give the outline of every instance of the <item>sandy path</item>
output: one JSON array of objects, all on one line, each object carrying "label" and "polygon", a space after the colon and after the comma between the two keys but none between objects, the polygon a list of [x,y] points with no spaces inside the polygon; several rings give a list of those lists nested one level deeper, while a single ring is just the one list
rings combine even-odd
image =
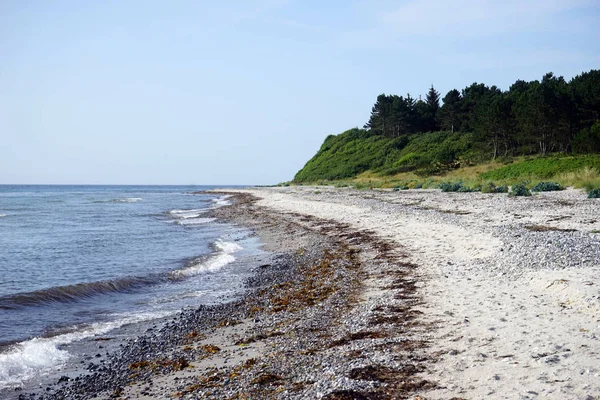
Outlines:
[{"label": "sandy path", "polygon": [[[358,230],[369,230],[404,247],[420,268],[425,316],[437,326],[431,333],[431,352],[438,360],[423,376],[439,383],[440,389],[424,394],[427,399],[449,398],[455,396],[474,399],[600,399],[600,261],[592,258],[575,267],[556,269],[551,259],[546,267],[535,269],[519,267],[520,234],[499,236],[493,233],[489,226],[502,226],[520,233],[524,223],[546,225],[553,221],[591,236],[590,254],[597,255],[598,234],[588,233],[599,225],[600,213],[595,206],[584,202],[577,193],[557,194],[557,203],[546,195],[511,203],[476,194],[457,198],[435,192],[418,191],[419,201],[407,197],[416,195],[401,193],[393,195],[371,192],[356,192],[303,188],[247,190],[260,199],[259,205],[281,212],[300,213],[347,224]],[[541,231],[530,246],[553,246],[551,235]],[[500,261],[507,259],[509,250],[519,272]],[[391,201],[400,205],[392,210],[379,205]],[[573,249],[565,248],[560,257],[573,257]]]}]

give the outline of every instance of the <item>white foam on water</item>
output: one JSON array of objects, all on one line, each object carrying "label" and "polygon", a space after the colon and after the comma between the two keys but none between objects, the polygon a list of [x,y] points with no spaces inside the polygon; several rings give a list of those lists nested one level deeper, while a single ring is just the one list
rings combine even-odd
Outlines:
[{"label": "white foam on water", "polygon": [[144,200],[141,198],[125,198],[121,199],[118,199],[114,200],[115,202],[132,203],[133,203]]},{"label": "white foam on water", "polygon": [[187,215],[195,213],[202,213],[208,211],[207,209],[194,209],[184,210],[177,209],[169,211],[169,214],[171,214],[177,217],[180,215]]},{"label": "white foam on water", "polygon": [[0,214],[0,218],[5,217],[7,217],[7,214]]},{"label": "white foam on water", "polygon": [[221,251],[225,253],[234,253],[243,249],[239,244],[232,242],[225,242],[220,239],[215,243],[215,247]]},{"label": "white foam on water", "polygon": [[140,313],[133,316],[114,316],[119,319],[109,322],[96,323],[84,330],[64,334],[48,338],[35,338],[16,344],[4,353],[0,353],[0,390],[17,387],[31,379],[42,376],[63,367],[72,356],[69,352],[59,347],[70,343],[106,333],[121,326],[167,316],[173,312],[161,312],[159,313]]},{"label": "white foam on water", "polygon": [[230,254],[221,253],[206,260],[197,264],[193,264],[185,269],[180,270],[176,272],[178,275],[189,276],[193,276],[205,273],[211,272],[215,272],[221,269],[228,264],[235,261],[235,257]]},{"label": "white foam on water", "polygon": [[244,249],[236,243],[230,242],[225,242],[220,239],[215,243],[215,247],[220,251],[208,258],[192,264],[184,269],[172,272],[178,276],[193,276],[201,274],[219,271],[220,269],[236,260],[236,259],[232,254]]},{"label": "white foam on water", "polygon": [[205,209],[201,210],[177,210],[178,212],[169,211],[169,213],[172,217],[177,218],[184,219],[197,218],[203,214],[208,211],[208,209]]},{"label": "white foam on water", "polygon": [[177,224],[182,225],[192,225],[205,224],[213,221],[217,219],[215,218],[188,218],[190,219],[185,219],[177,221],[176,222]]},{"label": "white foam on water", "polygon": [[210,210],[207,209],[198,209],[182,210],[176,209],[168,212],[171,217],[179,221],[174,221],[181,225],[190,225],[201,224],[213,221],[215,219],[204,218],[200,218],[202,214]]},{"label": "white foam on water", "polygon": [[219,198],[211,200],[214,202],[214,207],[216,208],[224,206],[231,205],[231,202],[228,200],[226,200],[232,196],[230,195],[224,195]]},{"label": "white foam on water", "polygon": [[179,217],[183,219],[188,219],[201,217],[200,216],[203,214],[199,213],[194,213],[196,214],[180,214]]},{"label": "white foam on water", "polygon": [[0,390],[17,386],[27,380],[49,371],[56,367],[63,365],[70,357],[69,352],[58,349],[57,345],[46,339],[35,338],[15,346],[15,348],[4,354],[0,354]]},{"label": "white foam on water", "polygon": [[92,202],[94,203],[133,203],[144,200],[141,198],[118,198],[120,199],[102,200],[96,200]]}]

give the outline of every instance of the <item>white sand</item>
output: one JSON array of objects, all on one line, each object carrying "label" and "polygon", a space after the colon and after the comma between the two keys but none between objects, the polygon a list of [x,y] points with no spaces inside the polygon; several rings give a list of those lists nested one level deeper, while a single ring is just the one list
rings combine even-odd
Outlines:
[{"label": "white sand", "polygon": [[[520,233],[525,223],[577,230],[579,235],[591,235],[592,242],[598,245],[599,234],[590,232],[600,229],[600,201],[584,199],[584,194],[572,190],[535,196],[528,199],[508,199],[506,195],[450,194],[428,191],[385,193],[309,188],[270,188],[244,191],[261,198],[259,205],[282,212],[294,212],[345,223],[358,230],[368,229],[404,248],[414,263],[418,264],[426,320],[436,323],[431,333],[431,354],[439,359],[422,377],[438,382],[441,388],[422,395],[429,399],[444,399],[456,396],[473,399],[600,399],[600,259],[585,260],[575,267],[557,269],[552,259],[540,267],[532,268],[519,265]],[[541,246],[556,246],[547,232],[537,232],[534,240]],[[573,257],[576,249],[560,248],[560,257]],[[392,203],[399,205],[394,212],[377,204]],[[501,227],[508,235],[495,234],[492,227]]]}]

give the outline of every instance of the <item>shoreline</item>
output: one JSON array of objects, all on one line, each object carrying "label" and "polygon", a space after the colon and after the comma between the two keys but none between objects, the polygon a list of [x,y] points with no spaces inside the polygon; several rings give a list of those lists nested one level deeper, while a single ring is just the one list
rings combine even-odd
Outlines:
[{"label": "shoreline", "polygon": [[[436,191],[385,192],[303,187],[231,190],[233,205],[212,211],[212,217],[244,226],[257,233],[273,255],[271,261],[257,268],[256,276],[248,281],[249,292],[240,302],[185,313],[156,333],[138,338],[111,361],[112,375],[104,370],[81,380],[104,380],[98,387],[75,382],[61,391],[38,398],[87,398],[97,394],[101,398],[264,398],[381,399],[514,398],[533,399],[592,398],[599,395],[600,335],[600,264],[600,234],[592,233],[600,227],[596,203],[573,190],[539,195],[526,199],[511,199],[503,195],[443,194]],[[143,343],[161,335],[159,345]],[[94,390],[76,395],[76,388]]]},{"label": "shoreline", "polygon": [[[239,223],[259,234],[268,251],[274,252],[271,263],[262,265],[248,282],[249,293],[238,302],[186,312],[155,332],[140,336],[108,359],[107,363],[74,381],[62,383],[37,399],[73,398],[230,398],[288,396],[293,399],[302,394],[312,398],[343,398],[365,394],[373,398],[384,398],[387,390],[407,392],[429,384],[414,375],[422,369],[420,356],[414,359],[400,357],[392,348],[409,355],[425,345],[421,342],[412,342],[408,333],[414,317],[403,304],[416,301],[413,297],[414,288],[409,281],[403,284],[413,266],[400,261],[393,280],[386,279],[385,285],[395,284],[394,289],[374,288],[375,292],[382,290],[406,291],[385,304],[380,302],[365,309],[355,305],[373,300],[360,298],[364,284],[363,257],[368,256],[369,262],[382,268],[378,275],[390,272],[400,255],[394,255],[391,247],[366,233],[356,234],[342,224],[314,219],[301,215],[278,214],[255,206],[256,199],[236,194],[235,205],[214,210],[213,215],[229,223]],[[372,355],[381,358],[376,369],[366,368],[364,360]],[[391,332],[393,327],[404,327],[401,332]]]},{"label": "shoreline", "polygon": [[424,301],[416,309],[422,313],[421,321],[431,328],[423,337],[430,345],[426,354],[432,360],[420,377],[435,382],[435,387],[418,393],[428,399],[470,398],[511,399],[535,399],[594,398],[600,395],[600,231],[600,217],[597,200],[587,198],[583,192],[571,189],[559,192],[540,193],[528,198],[511,198],[506,195],[469,193],[441,193],[436,190],[417,190],[404,192],[339,190],[325,187],[289,187],[246,191],[263,198],[257,204],[281,212],[300,212],[321,218],[334,217],[338,223],[345,223],[355,230],[369,230],[407,252],[410,261],[418,265],[418,293]]}]

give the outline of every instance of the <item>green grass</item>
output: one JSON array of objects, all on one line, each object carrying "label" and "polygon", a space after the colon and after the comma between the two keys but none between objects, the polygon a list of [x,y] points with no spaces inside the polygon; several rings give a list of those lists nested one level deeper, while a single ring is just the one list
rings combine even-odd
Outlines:
[{"label": "green grass", "polygon": [[[565,187],[584,188],[588,191],[600,187],[600,154],[593,154],[574,156],[522,156],[486,161],[485,154],[473,144],[472,134],[444,132],[436,132],[391,138],[371,134],[366,130],[355,128],[338,135],[331,135],[327,137],[319,150],[294,177],[292,184],[333,185],[337,187],[354,187],[360,189],[389,188],[436,188],[443,182],[462,182],[465,187],[482,188],[492,182],[499,187],[527,181],[530,189],[541,182],[554,181]],[[284,181],[283,186],[290,184]]]},{"label": "green grass", "polygon": [[315,182],[320,180],[337,181],[355,177],[369,170],[378,177],[389,176],[399,173],[412,171],[421,177],[471,163],[478,158],[477,152],[472,149],[472,134],[437,132],[404,136],[397,138],[391,138],[370,134],[364,130],[355,128],[338,135],[331,135],[327,137],[319,150],[294,177],[294,183],[307,182]]},{"label": "green grass", "polygon": [[353,129],[336,136],[332,135],[328,136],[319,150],[294,177],[294,182],[313,182],[321,180],[341,180],[354,177],[364,171],[382,166],[388,154],[395,154],[403,144],[399,141],[395,141],[379,136],[369,136],[365,130]]},{"label": "green grass", "polygon": [[600,155],[587,155],[583,156],[563,157],[543,157],[505,166],[488,172],[482,173],[481,178],[487,180],[527,179],[538,180],[553,178],[562,174],[571,173],[587,168],[592,168],[597,171],[600,170]]}]

